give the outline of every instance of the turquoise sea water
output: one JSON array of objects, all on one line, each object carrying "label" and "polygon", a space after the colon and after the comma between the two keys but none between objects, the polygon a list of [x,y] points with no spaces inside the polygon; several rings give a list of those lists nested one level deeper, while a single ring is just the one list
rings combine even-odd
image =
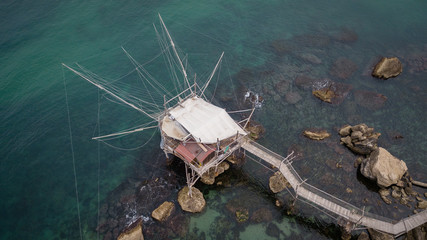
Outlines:
[{"label": "turquoise sea water", "polygon": [[[337,128],[345,124],[366,123],[382,134],[379,144],[406,162],[412,175],[421,181],[427,181],[426,144],[425,130],[427,93],[427,3],[423,1],[303,1],[44,1],[1,1],[0,6],[0,108],[1,129],[0,150],[0,239],[87,239],[97,239],[98,203],[104,204],[114,189],[130,179],[137,181],[148,180],[176,171],[179,184],[183,184],[183,174],[167,166],[159,146],[159,133],[136,134],[112,143],[116,148],[90,140],[99,130],[106,134],[147,122],[139,113],[109,101],[92,86],[63,68],[61,64],[78,62],[102,76],[113,79],[123,75],[132,68],[119,47],[124,46],[139,62],[146,62],[160,52],[152,25],[160,12],[177,43],[188,55],[193,68],[202,75],[209,71],[222,51],[226,53],[217,95],[220,100],[249,88],[265,96],[264,106],[255,114],[255,120],[264,125],[266,131],[261,143],[283,155],[290,146],[299,146],[306,156],[294,165],[311,184],[334,193],[357,206],[367,205],[372,212],[398,219],[411,213],[413,209],[400,206],[398,211],[378,203],[379,197],[361,180],[352,166],[355,155],[338,155],[331,149],[338,140],[337,135],[326,144],[309,142],[300,135],[304,129],[314,127],[325,128],[334,135]],[[268,189],[268,177],[272,173],[249,161],[243,168],[235,170],[230,178],[235,185],[229,188],[199,186],[207,192],[208,209],[205,213],[191,216],[189,232],[194,232],[194,226],[205,233],[206,238],[221,238],[212,229],[220,228],[220,222],[229,221],[231,234],[222,237],[248,239],[274,239],[267,232],[267,224],[237,224],[225,209],[227,202],[239,195],[247,196],[272,211],[273,221],[281,230],[280,239],[291,237],[313,239],[337,238],[335,234],[322,229],[333,221],[314,211],[301,209],[301,214],[288,215],[286,210],[274,207],[275,199],[287,199],[282,195],[272,195]],[[314,98],[309,90],[299,88],[294,81],[300,75],[350,84],[352,89],[341,105],[329,105]],[[370,69],[381,56],[397,56],[402,60],[404,71],[399,77],[384,81],[369,77]],[[338,58],[348,58],[358,67],[345,80],[332,74],[330,69]],[[289,85],[285,91],[298,93],[302,98],[295,104],[289,103],[279,92],[271,93],[281,78]],[[382,107],[373,107],[363,99],[363,91],[381,94],[388,98]],[[71,151],[66,100],[66,92],[68,97],[74,158]],[[325,162],[330,159],[343,164],[345,170],[329,168]],[[117,148],[136,148],[152,137],[147,145],[132,151],[125,151]],[[148,70],[161,76],[163,69],[155,65]],[[306,57],[315,55],[321,62],[316,63]],[[343,32],[350,33],[350,39],[339,38]],[[76,202],[76,183],[79,202],[79,217]],[[345,188],[350,187],[354,193],[346,194]],[[160,78],[161,83],[168,84],[168,78]],[[367,203],[362,200],[367,197],[374,200]],[[330,232],[338,231],[332,224]],[[313,219],[310,211],[319,216]]]}]

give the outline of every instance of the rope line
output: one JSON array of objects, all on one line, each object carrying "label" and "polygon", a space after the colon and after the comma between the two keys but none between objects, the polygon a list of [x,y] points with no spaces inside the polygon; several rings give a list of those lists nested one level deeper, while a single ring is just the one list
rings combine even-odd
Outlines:
[{"label": "rope line", "polygon": [[73,169],[74,177],[74,181],[76,198],[76,202],[78,217],[79,229],[80,239],[82,240],[83,238],[81,222],[80,210],[79,203],[79,199],[78,188],[77,177],[75,159],[74,149],[73,142],[72,134],[71,121],[69,107],[67,90],[65,78],[64,67],[62,67],[63,79],[64,84],[65,96],[67,111],[68,122],[69,128],[70,142],[72,157]]}]

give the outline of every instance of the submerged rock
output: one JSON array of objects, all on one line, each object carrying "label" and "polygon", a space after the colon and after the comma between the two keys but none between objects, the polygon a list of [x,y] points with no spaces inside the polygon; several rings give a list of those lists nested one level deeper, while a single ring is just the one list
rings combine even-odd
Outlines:
[{"label": "submerged rock", "polygon": [[170,216],[173,211],[175,207],[174,203],[167,201],[166,201],[163,203],[157,208],[152,212],[152,217],[157,220],[160,221],[164,221]]},{"label": "submerged rock", "polygon": [[345,43],[352,43],[358,40],[358,36],[356,32],[353,30],[346,27],[342,27],[338,33],[333,35],[334,40],[336,40]]},{"label": "submerged rock", "polygon": [[396,57],[389,58],[383,57],[377,64],[374,69],[372,73],[372,76],[379,78],[386,79],[398,76],[402,71],[402,65],[399,59]]},{"label": "submerged rock", "polygon": [[280,235],[283,232],[273,223],[269,223],[267,226],[266,230],[266,234],[269,236],[274,237],[278,239],[279,239]]},{"label": "submerged rock", "polygon": [[309,130],[305,130],[302,134],[308,138],[315,140],[322,140],[326,138],[330,137],[330,135],[332,135],[325,130],[315,130],[311,131]]},{"label": "submerged rock", "polygon": [[197,188],[193,187],[192,188],[192,196],[189,196],[189,188],[190,187],[186,186],[178,192],[178,201],[180,205],[183,210],[189,212],[194,213],[203,211],[204,208],[206,204],[206,202],[204,198],[202,193]]},{"label": "submerged rock", "polygon": [[301,100],[302,99],[301,95],[297,92],[288,92],[285,94],[285,98],[287,102],[291,104],[295,104]]},{"label": "submerged rock", "polygon": [[289,188],[291,188],[291,186],[284,176],[278,171],[279,172],[275,172],[273,176],[270,177],[269,182],[269,186],[273,193],[277,193],[283,190],[288,187]]},{"label": "submerged rock", "polygon": [[358,67],[354,62],[349,59],[345,58],[340,58],[336,60],[332,66],[329,72],[330,75],[336,77],[340,79],[346,79],[350,77],[357,69]]},{"label": "submerged rock", "polygon": [[257,210],[252,214],[252,215],[250,219],[252,222],[257,223],[266,222],[270,222],[273,220],[273,216],[271,211],[269,209],[265,208],[261,208]]},{"label": "submerged rock", "polygon": [[379,147],[378,150],[373,151],[368,158],[367,158],[362,162],[360,170],[362,174],[369,179],[376,180],[378,186],[383,187],[389,187],[389,186],[397,183],[402,177],[408,169],[404,161],[398,159],[392,155],[386,150],[383,148]]},{"label": "submerged rock", "polygon": [[301,57],[300,58],[310,63],[315,64],[321,64],[322,62],[320,58],[313,54],[309,53],[303,53],[297,56]]},{"label": "submerged rock", "polygon": [[249,213],[248,209],[244,208],[239,208],[241,209],[236,210],[235,214],[236,218],[237,221],[240,222],[246,222],[249,218]]},{"label": "submerged rock", "polygon": [[386,101],[387,101],[387,97],[379,93],[369,91],[359,90],[354,92],[355,99],[357,104],[370,110],[377,110],[383,107],[384,106]]},{"label": "submerged rock", "polygon": [[311,89],[317,80],[312,78],[308,76],[302,75],[300,75],[295,78],[295,85],[299,88],[305,90]]}]

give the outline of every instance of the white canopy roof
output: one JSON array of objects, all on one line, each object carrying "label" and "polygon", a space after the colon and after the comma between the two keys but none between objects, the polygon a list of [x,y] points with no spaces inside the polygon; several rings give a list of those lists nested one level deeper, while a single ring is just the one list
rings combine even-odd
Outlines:
[{"label": "white canopy roof", "polygon": [[246,133],[228,114],[225,110],[207,102],[197,96],[186,100],[168,112],[172,116],[170,117],[166,116],[163,120],[162,129],[168,136],[181,140],[190,133],[196,140],[207,144],[216,143],[217,139],[222,140],[233,136],[237,133],[244,135],[246,135]]}]

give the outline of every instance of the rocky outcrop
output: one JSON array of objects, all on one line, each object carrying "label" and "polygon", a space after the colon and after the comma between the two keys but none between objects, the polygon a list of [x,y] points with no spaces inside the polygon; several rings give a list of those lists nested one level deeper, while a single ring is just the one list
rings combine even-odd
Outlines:
[{"label": "rocky outcrop", "polygon": [[178,192],[178,201],[180,205],[183,210],[189,212],[194,213],[203,211],[204,208],[206,204],[206,202],[204,198],[202,193],[197,188],[193,187],[192,188],[192,194],[190,197],[189,193],[189,189],[188,186],[186,186]]},{"label": "rocky outcrop", "polygon": [[283,175],[279,172],[275,172],[273,176],[270,177],[269,182],[269,186],[273,193],[277,193],[283,190],[288,187],[288,188],[292,188],[290,184]]},{"label": "rocky outcrop", "polygon": [[376,230],[369,228],[368,231],[370,236],[372,240],[394,240],[394,237],[392,235],[380,232]]},{"label": "rocky outcrop", "polygon": [[390,185],[397,184],[398,182],[406,172],[408,170],[406,165],[403,161],[396,158],[383,148],[379,147],[379,148],[371,153],[369,157],[363,160],[360,170],[362,174],[369,179],[376,180],[377,184],[381,187],[389,187]]},{"label": "rocky outcrop", "polygon": [[329,133],[325,130],[305,130],[303,133],[304,136],[313,140],[322,140],[326,138],[330,137],[331,134]]},{"label": "rocky outcrop", "polygon": [[142,232],[142,221],[140,220],[130,226],[121,233],[117,238],[117,240],[144,240],[144,238]]},{"label": "rocky outcrop", "polygon": [[170,216],[173,211],[175,207],[174,203],[167,201],[166,201],[163,203],[157,208],[152,212],[152,217],[157,220],[160,221],[164,221]]},{"label": "rocky outcrop", "polygon": [[402,65],[399,59],[395,57],[389,58],[383,57],[377,64],[374,69],[372,73],[372,76],[379,78],[386,79],[398,76],[402,71]]},{"label": "rocky outcrop", "polygon": [[332,98],[336,96],[335,95],[334,91],[329,88],[331,87],[326,87],[328,88],[324,88],[317,90],[312,91],[312,94],[316,97],[323,101],[328,103],[332,103]]},{"label": "rocky outcrop", "polygon": [[221,174],[225,171],[229,169],[229,164],[225,161],[221,163],[216,167],[213,167],[211,168],[206,172],[202,175],[201,180],[204,183],[210,185],[214,184],[215,180],[215,178]]},{"label": "rocky outcrop", "polygon": [[341,140],[342,144],[344,144],[350,149],[354,152],[359,154],[366,155],[370,154],[373,151],[377,149],[377,143],[378,137],[382,134],[378,133],[375,133],[373,128],[369,128],[367,125],[362,123],[354,126],[350,126],[348,125],[344,127],[339,130],[339,134],[342,136]]}]

